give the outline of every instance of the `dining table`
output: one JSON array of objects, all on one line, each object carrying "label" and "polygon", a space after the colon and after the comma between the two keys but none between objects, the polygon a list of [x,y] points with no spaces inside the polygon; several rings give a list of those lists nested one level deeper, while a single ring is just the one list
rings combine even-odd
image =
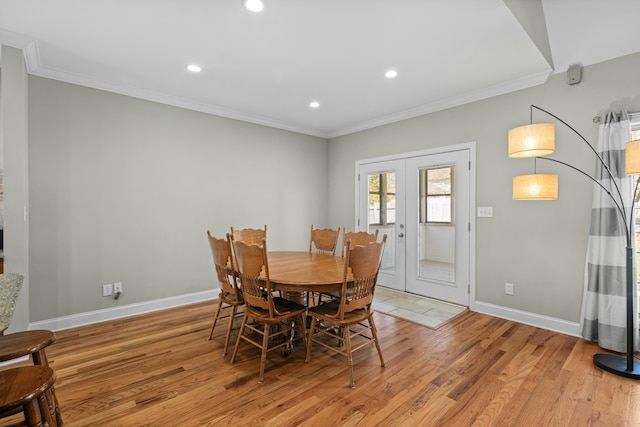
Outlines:
[{"label": "dining table", "polygon": [[270,281],[274,289],[285,292],[318,292],[323,293],[341,291],[344,273],[344,258],[335,256],[305,251],[269,251],[267,255]]}]

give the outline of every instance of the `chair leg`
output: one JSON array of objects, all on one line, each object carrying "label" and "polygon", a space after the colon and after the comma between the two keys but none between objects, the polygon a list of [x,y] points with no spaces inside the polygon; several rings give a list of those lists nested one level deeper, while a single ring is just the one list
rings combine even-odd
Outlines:
[{"label": "chair leg", "polygon": [[220,315],[222,308],[222,300],[219,300],[215,314],[214,319],[213,325],[212,325],[209,337],[208,339],[211,340],[212,338],[215,327]]},{"label": "chair leg", "polygon": [[305,363],[307,363],[310,361],[310,357],[311,349],[313,342],[313,338],[315,330],[316,324],[316,317],[312,316],[311,324],[309,330],[309,336],[306,343],[306,354]]},{"label": "chair leg", "polygon": [[270,324],[265,323],[263,332],[263,342],[260,363],[260,370],[258,384],[263,384],[264,380],[264,370],[266,363],[266,355],[268,346],[270,331]]},{"label": "chair leg", "polygon": [[49,403],[50,403],[46,396],[49,391],[48,389],[46,392],[41,395],[38,399],[41,415],[42,422],[44,426],[49,426],[53,427],[55,425],[53,421],[54,419],[54,414],[51,409]]},{"label": "chair leg", "polygon": [[227,329],[223,353],[223,357],[227,355],[227,349],[230,338],[232,328],[236,313],[237,307],[236,305],[232,305],[231,308],[231,313],[229,317],[229,321]]},{"label": "chair leg", "polygon": [[230,362],[234,364],[235,360],[239,346],[245,327],[248,318],[246,315],[243,319],[238,335],[234,349],[234,350],[232,354]]},{"label": "chair leg", "polygon": [[302,312],[300,316],[301,317],[301,321],[299,324],[299,328],[301,335],[303,343],[303,345],[306,351],[307,346],[306,325],[306,313]]},{"label": "chair leg", "polygon": [[23,409],[25,420],[25,425],[30,426],[44,426],[42,419],[41,404],[40,406],[37,399],[33,399],[23,405]]},{"label": "chair leg", "polygon": [[[51,415],[52,420],[54,420],[56,426],[61,427],[64,425],[61,415],[60,409],[55,393],[55,386],[52,384],[49,390],[45,391],[46,398],[49,408]],[[34,365],[49,366],[47,357],[44,349],[42,349],[32,354],[33,361]]]},{"label": "chair leg", "polygon": [[50,426],[58,426],[63,425],[61,419],[59,420],[58,412],[59,412],[58,406],[52,388],[47,389],[39,399],[39,402],[42,415],[42,419],[45,420],[49,418],[53,421],[56,421]]},{"label": "chair leg", "polygon": [[354,375],[353,370],[353,361],[352,357],[351,342],[350,329],[348,326],[343,328],[343,336],[346,347],[346,351],[349,374],[350,382],[350,386],[353,390],[355,387]]},{"label": "chair leg", "polygon": [[370,325],[372,336],[373,337],[376,348],[377,349],[381,364],[381,367],[385,367],[386,365],[384,361],[382,353],[377,334],[377,332],[374,321],[372,316],[369,316],[368,320]]}]

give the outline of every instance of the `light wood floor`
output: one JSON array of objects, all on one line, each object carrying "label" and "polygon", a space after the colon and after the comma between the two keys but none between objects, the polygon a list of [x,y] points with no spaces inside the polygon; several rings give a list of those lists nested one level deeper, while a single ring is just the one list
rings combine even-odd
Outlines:
[{"label": "light wood floor", "polygon": [[242,345],[235,365],[222,357],[223,327],[218,328],[213,341],[207,341],[214,303],[202,303],[190,306],[58,332],[57,342],[47,349],[50,362],[57,373],[56,391],[67,426],[198,426],[206,425],[341,426],[467,426],[471,425],[488,426],[640,426],[640,382],[604,373],[594,366],[591,359],[598,347],[576,338],[472,312],[465,312],[435,331],[379,312],[375,317],[387,366],[382,368],[372,345],[355,356],[356,390],[349,389],[345,360],[319,347],[313,347],[311,363],[304,364],[304,350],[298,346],[287,359],[279,353],[268,354],[264,385],[257,385],[258,349]]}]

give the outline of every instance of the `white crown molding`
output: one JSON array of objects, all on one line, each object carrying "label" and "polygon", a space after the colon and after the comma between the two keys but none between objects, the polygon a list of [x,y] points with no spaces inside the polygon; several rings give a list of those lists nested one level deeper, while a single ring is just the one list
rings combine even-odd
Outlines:
[{"label": "white crown molding", "polygon": [[30,322],[28,330],[41,329],[56,331],[127,317],[181,306],[211,300],[218,297],[219,289],[213,289],[211,290],[176,296],[162,299],[148,301],[104,309],[55,318],[41,321]]},{"label": "white crown molding", "polygon": [[23,50],[27,71],[28,73],[32,74],[35,69],[39,66],[40,62],[39,50],[39,46],[37,41],[33,41],[26,46]]},{"label": "white crown molding", "polygon": [[492,86],[472,92],[462,94],[461,96],[447,98],[411,109],[381,117],[374,120],[362,123],[356,126],[339,129],[333,132],[329,133],[328,138],[334,138],[388,124],[420,116],[477,101],[543,84],[544,84],[555,71],[549,70],[537,74]]},{"label": "white crown molding", "polygon": [[39,57],[39,53],[37,40],[23,35],[0,29],[0,44],[3,45],[19,49],[23,51],[27,72],[31,74],[33,70],[37,68],[40,64]]},{"label": "white crown molding", "polygon": [[[445,99],[415,108],[392,114],[351,127],[325,132],[303,128],[257,115],[253,115],[208,104],[201,103],[161,93],[123,86],[52,68],[39,65],[31,67],[30,74],[119,94],[223,117],[303,134],[328,139],[353,133],[435,112],[476,101],[545,83],[553,71],[548,71],[465,94],[455,97]],[[36,49],[33,56],[34,60],[38,58]]]},{"label": "white crown molding", "polygon": [[69,72],[46,66],[39,65],[31,70],[30,74],[51,79],[79,85],[141,99],[223,117],[251,123],[318,137],[326,138],[326,134],[312,130],[302,128],[286,123],[277,121],[257,115],[249,114],[208,104],[201,103],[194,101],[158,92],[129,87],[75,73]]},{"label": "white crown molding", "polygon": [[448,98],[351,126],[325,132],[305,128],[257,115],[245,113],[213,105],[201,103],[167,94],[125,86],[79,74],[41,65],[37,40],[29,37],[0,29],[0,43],[23,50],[27,68],[29,74],[146,100],[232,119],[327,139],[333,138],[412,118],[488,98],[542,84],[555,72],[551,69],[540,73],[496,85],[454,97]]},{"label": "white crown molding", "polygon": [[9,31],[0,28],[0,44],[20,49],[24,49],[31,43],[35,42],[35,39],[27,36]]},{"label": "white crown molding", "polygon": [[0,29],[0,44],[5,45],[23,50],[25,60],[28,73],[36,76],[43,77],[128,96],[214,115],[251,123],[327,139],[327,134],[319,131],[302,128],[291,124],[273,120],[265,117],[245,113],[212,105],[200,103],[174,96],[152,91],[142,90],[137,88],[118,85],[111,82],[100,80],[80,74],[68,72],[43,65],[40,60],[38,44],[36,39],[16,33]]}]

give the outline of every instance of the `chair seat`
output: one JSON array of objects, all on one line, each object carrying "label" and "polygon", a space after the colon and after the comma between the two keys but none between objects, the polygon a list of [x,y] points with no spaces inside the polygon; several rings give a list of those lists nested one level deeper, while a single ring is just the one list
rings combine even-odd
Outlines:
[{"label": "chair seat", "polygon": [[[337,291],[334,291],[330,292],[324,292],[321,294],[328,296],[332,297],[330,298],[340,299],[341,297],[341,292]],[[350,297],[353,293],[353,288],[349,288],[348,286],[347,291],[347,297]]]},{"label": "chair seat", "polygon": [[237,298],[235,294],[226,292],[220,292],[219,295],[219,299],[223,301],[224,303],[232,305],[240,305],[244,304],[244,300],[240,297],[241,298]]},{"label": "chair seat", "polygon": [[336,300],[333,300],[329,302],[323,303],[315,307],[309,308],[309,315],[321,318],[325,320],[329,320],[336,325],[340,326],[354,323],[368,318],[372,312],[364,308],[344,313],[344,320],[340,320],[335,316],[338,312],[340,304],[340,299]]},{"label": "chair seat", "polygon": [[275,308],[278,313],[272,318],[270,318],[268,310],[253,306],[249,306],[245,307],[245,313],[251,317],[255,318],[257,320],[267,322],[276,322],[283,318],[293,316],[305,311],[306,307],[305,306],[289,300],[279,297],[273,297],[273,301]]}]

